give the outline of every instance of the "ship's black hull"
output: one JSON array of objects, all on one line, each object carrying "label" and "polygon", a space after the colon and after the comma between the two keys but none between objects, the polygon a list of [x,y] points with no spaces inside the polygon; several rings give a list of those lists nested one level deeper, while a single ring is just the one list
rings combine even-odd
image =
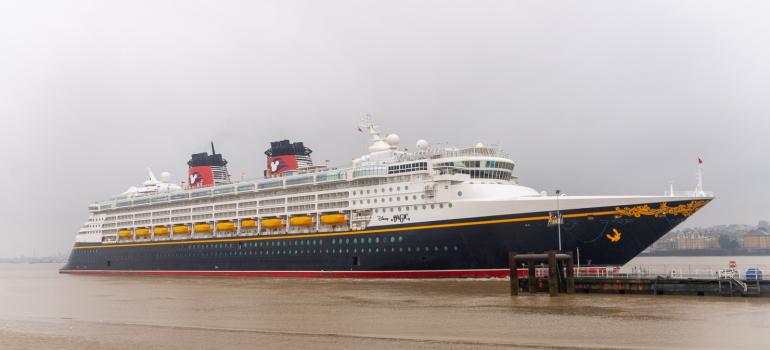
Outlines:
[{"label": "ship's black hull", "polygon": [[[546,212],[392,226],[362,231],[292,235],[194,239],[154,242],[115,244],[77,244],[62,272],[137,273],[223,273],[232,272],[282,276],[292,274],[318,276],[368,276],[382,276],[407,277],[495,275],[497,273],[467,273],[467,271],[503,271],[507,268],[509,252],[540,252],[558,249],[557,227]],[[649,204],[646,210],[627,210],[611,207],[564,211],[561,227],[562,251],[579,252],[580,263],[586,265],[621,265],[629,261],[705,204],[705,200]],[[689,211],[671,210],[688,206],[695,209]]]}]

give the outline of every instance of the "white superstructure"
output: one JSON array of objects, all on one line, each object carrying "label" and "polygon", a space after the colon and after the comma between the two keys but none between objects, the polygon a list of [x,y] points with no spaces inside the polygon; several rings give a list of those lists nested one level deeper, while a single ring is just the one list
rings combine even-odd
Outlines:
[{"label": "white superstructure", "polygon": [[[150,171],[150,179],[140,188],[133,188],[121,195],[89,206],[91,216],[77,237],[77,242],[100,242],[105,243],[191,239],[195,238],[291,234],[358,230],[405,223],[415,224],[457,219],[556,210],[556,198],[521,185],[513,175],[514,163],[507,154],[496,147],[479,143],[473,147],[463,148],[431,146],[427,141],[419,140],[413,153],[400,149],[398,136],[394,134],[383,136],[379,128],[368,119],[360,128],[367,130],[372,138],[367,154],[354,159],[351,166],[343,168],[311,166],[279,176],[211,186],[185,189],[169,184],[167,173],[158,182]],[[671,196],[559,196],[561,210],[670,201]],[[683,200],[712,195],[701,192],[677,197]]]}]

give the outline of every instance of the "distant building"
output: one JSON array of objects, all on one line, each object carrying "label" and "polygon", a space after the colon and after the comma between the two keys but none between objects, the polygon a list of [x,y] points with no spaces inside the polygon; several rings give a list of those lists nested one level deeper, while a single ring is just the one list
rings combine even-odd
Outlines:
[{"label": "distant building", "polygon": [[693,250],[714,249],[719,248],[719,243],[714,237],[710,237],[701,235],[693,234],[689,234],[685,235],[681,235],[677,237],[673,240],[673,250]]},{"label": "distant building", "polygon": [[743,237],[743,247],[747,249],[770,249],[770,235],[760,230],[758,230],[751,233],[747,234]]}]

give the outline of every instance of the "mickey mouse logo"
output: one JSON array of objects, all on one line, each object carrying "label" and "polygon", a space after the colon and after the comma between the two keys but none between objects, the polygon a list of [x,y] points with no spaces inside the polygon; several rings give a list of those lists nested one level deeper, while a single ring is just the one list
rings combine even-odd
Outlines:
[{"label": "mickey mouse logo", "polygon": [[198,185],[202,183],[203,179],[198,172],[194,172],[190,174],[190,177],[189,182],[192,187],[193,186]]}]

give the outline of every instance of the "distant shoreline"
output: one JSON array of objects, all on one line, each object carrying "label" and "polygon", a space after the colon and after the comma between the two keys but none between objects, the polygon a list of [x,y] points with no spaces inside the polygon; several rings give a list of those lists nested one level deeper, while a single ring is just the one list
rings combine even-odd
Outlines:
[{"label": "distant shoreline", "polygon": [[746,249],[696,249],[692,250],[681,250],[659,251],[639,254],[638,257],[666,257],[681,256],[685,257],[690,256],[770,256],[770,249],[754,249],[750,250]]}]

